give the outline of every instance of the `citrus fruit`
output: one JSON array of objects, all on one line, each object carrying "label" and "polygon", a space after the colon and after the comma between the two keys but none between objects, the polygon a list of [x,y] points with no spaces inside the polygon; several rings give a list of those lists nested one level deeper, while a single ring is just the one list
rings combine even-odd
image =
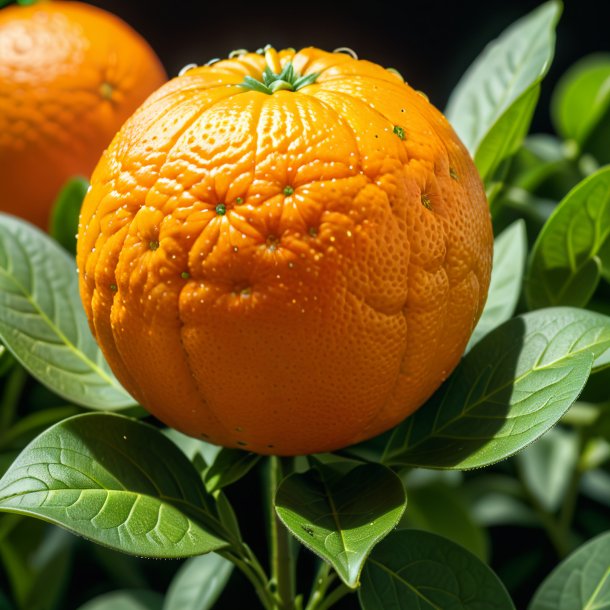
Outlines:
[{"label": "citrus fruit", "polygon": [[13,5],[0,10],[0,210],[21,216],[46,230],[50,208],[63,183],[73,175],[89,176],[104,149],[123,123],[154,89],[159,87],[166,79],[163,67],[151,48],[133,29],[112,14],[88,5],[75,2],[41,2],[28,6]]},{"label": "citrus fruit", "polygon": [[114,372],[136,399],[163,422],[185,433],[219,444],[265,454],[293,455],[334,450],[378,434],[400,422],[427,399],[456,366],[481,313],[490,281],[492,233],[485,195],[473,161],[443,116],[395,73],[370,62],[313,48],[280,51],[268,48],[262,53],[246,53],[190,70],[162,87],[128,120],[98,164],[81,212],[77,252],[81,294],[93,332]]}]

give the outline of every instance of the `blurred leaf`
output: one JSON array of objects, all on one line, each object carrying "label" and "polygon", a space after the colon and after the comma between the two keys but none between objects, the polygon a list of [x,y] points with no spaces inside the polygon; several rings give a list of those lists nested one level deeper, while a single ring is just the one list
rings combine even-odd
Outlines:
[{"label": "blurred leaf", "polygon": [[610,318],[588,311],[569,308],[554,308],[529,313],[512,319],[488,334],[465,356],[443,388],[426,404],[394,429],[382,461],[388,464],[426,467],[467,469],[485,466],[506,458],[528,445],[554,425],[577,398],[588,379],[594,359],[610,347]]},{"label": "blurred leaf", "polygon": [[248,473],[251,469],[259,460],[261,456],[259,455],[237,449],[222,448],[211,465],[207,470],[205,474],[204,481],[207,491],[212,493],[237,481]]},{"label": "blurred leaf", "polygon": [[[487,171],[502,160],[494,156],[494,148],[498,143],[496,136],[510,135],[506,130],[511,126],[503,118],[512,110],[511,117],[516,126],[515,134],[525,135],[527,128],[525,124],[531,117],[533,92],[548,70],[554,53],[555,39],[555,27],[561,13],[561,5],[557,2],[547,2],[511,25],[496,40],[489,44],[466,72],[452,93],[445,114],[474,158],[480,155],[479,161]],[[504,152],[512,150],[515,142],[513,137],[510,146],[502,144],[501,148],[507,147]],[[493,129],[498,129],[496,135],[490,135]],[[490,157],[495,157],[492,162],[488,161]],[[482,146],[488,136],[489,140]]]},{"label": "blurred leaf", "polygon": [[525,281],[525,293],[530,310],[555,305],[568,305],[585,307],[596,289],[601,275],[610,281],[610,167],[606,167],[582,181],[561,201],[539,234],[531,253]]},{"label": "blurred leaf", "polygon": [[225,587],[232,572],[233,564],[214,553],[189,559],[181,566],[171,583],[162,610],[208,610],[212,608]]},{"label": "blurred leaf", "polygon": [[610,108],[610,54],[596,54],[583,58],[566,71],[558,83],[551,100],[551,114],[555,128],[564,139],[572,139],[582,146]]},{"label": "blurred leaf", "polygon": [[582,493],[593,499],[601,504],[610,508],[610,474],[600,469],[585,472],[581,481],[581,489]]},{"label": "blurred leaf", "polygon": [[163,598],[160,594],[153,591],[145,590],[123,590],[109,593],[99,596],[88,602],[79,608],[79,610],[162,610],[163,606]]},{"label": "blurred leaf", "polygon": [[463,610],[514,610],[514,606],[503,584],[487,565],[467,550],[451,541],[431,533],[415,530],[401,530],[391,534],[375,548],[365,565],[362,575],[362,583],[358,592],[361,606],[365,610],[380,610],[416,608],[420,610],[458,609]]},{"label": "blurred leaf", "polygon": [[573,472],[578,461],[579,453],[579,444],[577,434],[571,431],[561,429],[556,427],[550,430],[537,441],[516,456],[516,460],[526,486],[548,512],[554,512],[560,507]]},{"label": "blurred leaf", "polygon": [[409,491],[409,505],[400,522],[398,529],[402,529],[410,527],[431,532],[444,537],[464,547],[483,561],[487,561],[488,549],[488,541],[485,533],[472,518],[468,508],[464,501],[459,488],[453,488],[447,485],[437,483],[419,487],[406,487]]},{"label": "blurred leaf", "polygon": [[475,522],[484,527],[507,525],[516,525],[524,527],[540,527],[539,518],[527,504],[522,485],[514,477],[497,473],[485,473],[468,479],[462,489],[466,501],[471,515]]},{"label": "blurred leaf", "polygon": [[495,240],[491,281],[486,304],[481,317],[470,339],[468,350],[490,331],[512,317],[519,298],[527,250],[527,237],[525,231],[525,224],[522,220],[518,220],[505,229]]},{"label": "blurred leaf", "polygon": [[12,603],[10,601],[2,591],[0,589],[0,610],[16,610]]},{"label": "blurred leaf", "polygon": [[9,429],[3,433],[0,433],[0,450],[15,449],[21,449],[36,436],[50,426],[62,420],[72,416],[78,414],[80,410],[74,406],[59,407],[51,408],[29,414],[21,418]]},{"label": "blurred leaf", "polygon": [[91,408],[108,410],[134,405],[134,401],[113,376],[89,330],[87,321],[79,298],[74,259],[44,233],[25,222],[0,212],[0,339],[30,373],[54,392],[70,401]]},{"label": "blurred leaf", "polygon": [[78,231],[79,216],[82,203],[89,187],[89,181],[83,177],[77,176],[70,179],[64,184],[55,201],[51,212],[49,233],[54,239],[70,253],[74,255],[76,248],[76,235]]},{"label": "blurred leaf", "polygon": [[574,552],[556,568],[545,580],[535,594],[527,610],[602,610],[610,607],[610,531],[589,541]]},{"label": "blurred leaf", "polygon": [[293,474],[281,481],[276,494],[275,503],[278,516],[291,533],[307,547],[333,566],[342,580],[350,587],[357,587],[362,567],[373,547],[395,527],[405,509],[406,499],[404,488],[399,478],[390,469],[377,464],[357,465],[337,463],[319,466],[302,474]]},{"label": "blurred leaf", "polygon": [[213,501],[206,493],[198,474],[185,457],[174,445],[153,427],[118,415],[91,413],[67,419],[46,430],[25,449],[0,480],[0,510],[34,516],[58,525],[100,544],[131,554],[152,557],[182,557],[206,553],[227,546],[223,528],[214,512]]},{"label": "blurred leaf", "polygon": [[16,601],[20,607],[29,610],[54,610],[65,587],[69,576],[72,556],[72,537],[65,532],[41,523],[32,524],[21,521],[0,544],[0,556],[10,579]]}]

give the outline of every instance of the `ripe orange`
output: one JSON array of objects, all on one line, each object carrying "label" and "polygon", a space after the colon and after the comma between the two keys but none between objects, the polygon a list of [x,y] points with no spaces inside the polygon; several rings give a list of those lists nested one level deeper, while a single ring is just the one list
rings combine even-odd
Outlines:
[{"label": "ripe orange", "polygon": [[372,63],[308,47],[300,51],[248,53],[191,70],[162,87],[126,123],[97,166],[81,214],[77,256],[81,294],[94,333],[115,373],[137,400],[162,421],[186,433],[222,445],[269,454],[291,455],[334,450],[383,432],[417,409],[455,368],[483,308],[490,278],[492,233],[484,191],[471,158],[441,113],[394,73]]},{"label": "ripe orange", "polygon": [[47,225],[50,208],[62,184],[73,175],[89,176],[103,151],[124,121],[166,78],[162,65],[148,44],[134,31],[118,18],[100,9],[76,2],[40,2],[31,6],[11,6],[0,10],[0,210],[22,216],[44,229]]}]

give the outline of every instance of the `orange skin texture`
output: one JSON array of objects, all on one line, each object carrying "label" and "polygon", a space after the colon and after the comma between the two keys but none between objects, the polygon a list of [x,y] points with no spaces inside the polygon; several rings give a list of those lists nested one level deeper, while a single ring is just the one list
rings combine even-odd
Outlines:
[{"label": "orange skin texture", "polygon": [[[94,334],[117,377],[141,404],[163,422],[187,434],[228,447],[239,447],[262,454],[292,455],[331,451],[370,438],[396,425],[424,403],[456,366],[482,311],[489,285],[493,242],[489,211],[482,185],[471,158],[444,117],[397,75],[373,63],[313,48],[278,53],[281,65],[290,60],[300,75],[320,72],[316,82],[295,92],[281,90],[270,95],[240,87],[245,74],[260,79],[266,58],[253,53],[191,70],[160,88],[125,125],[99,163],[82,209],[77,252],[81,295]],[[218,203],[227,206],[225,215],[216,213]]]},{"label": "orange skin texture", "polygon": [[42,2],[29,6],[13,5],[0,10],[0,210],[20,216],[46,230],[51,206],[65,181],[75,175],[89,176],[103,152],[123,123],[146,98],[167,80],[163,67],[154,52],[142,38],[120,19],[100,9],[76,2]]}]

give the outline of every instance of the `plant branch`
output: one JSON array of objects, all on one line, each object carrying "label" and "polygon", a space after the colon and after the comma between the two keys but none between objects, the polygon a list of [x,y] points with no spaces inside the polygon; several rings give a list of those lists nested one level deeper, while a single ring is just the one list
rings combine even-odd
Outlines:
[{"label": "plant branch", "polygon": [[288,460],[273,456],[269,460],[270,469],[269,488],[269,506],[271,561],[271,581],[276,587],[276,595],[279,608],[283,610],[295,610],[295,562],[291,546],[291,541],[288,531],[280,521],[275,511],[275,494],[280,481],[289,473]]},{"label": "plant branch", "polygon": [[6,377],[4,389],[0,403],[0,433],[9,429],[14,420],[23,390],[28,377],[26,371],[19,363],[15,363],[11,371]]}]

